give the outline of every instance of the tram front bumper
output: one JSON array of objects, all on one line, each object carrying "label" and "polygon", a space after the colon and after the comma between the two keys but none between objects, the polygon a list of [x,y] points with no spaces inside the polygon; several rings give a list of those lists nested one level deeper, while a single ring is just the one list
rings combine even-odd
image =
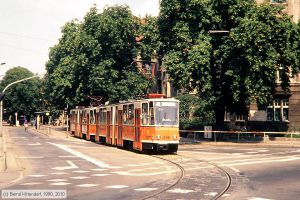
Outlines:
[{"label": "tram front bumper", "polygon": [[143,142],[142,145],[142,150],[144,151],[148,150],[159,151],[170,151],[175,152],[177,151],[179,142],[177,141],[166,141],[162,142]]}]

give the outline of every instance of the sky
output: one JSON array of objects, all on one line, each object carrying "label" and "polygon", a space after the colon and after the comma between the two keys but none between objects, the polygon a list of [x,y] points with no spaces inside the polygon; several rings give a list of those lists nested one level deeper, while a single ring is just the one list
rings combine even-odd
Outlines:
[{"label": "sky", "polygon": [[42,74],[46,72],[45,67],[48,57],[49,49],[56,44],[61,36],[61,28],[65,23],[74,19],[82,20],[85,15],[95,3],[97,8],[101,13],[105,6],[120,5],[128,5],[134,15],[143,17],[147,14],[148,15],[157,16],[159,12],[159,0],[0,0],[0,63],[7,63],[4,65],[0,65],[0,77],[3,76],[8,69],[19,66],[25,67],[35,74]]}]

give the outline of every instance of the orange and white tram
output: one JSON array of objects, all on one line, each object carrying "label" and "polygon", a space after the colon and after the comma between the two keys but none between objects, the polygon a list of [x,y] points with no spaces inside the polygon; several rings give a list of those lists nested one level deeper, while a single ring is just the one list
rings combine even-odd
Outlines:
[{"label": "orange and white tram", "polygon": [[95,140],[96,130],[96,112],[97,108],[96,107],[92,107],[88,109],[87,118],[88,119],[87,124],[87,132],[86,139],[89,140]]},{"label": "orange and white tram", "polygon": [[82,108],[80,109],[81,108],[77,108],[75,109],[71,109],[70,112],[70,130],[73,135],[77,137],[82,137],[81,135],[82,131],[81,127],[82,121]]},{"label": "orange and white tram", "polygon": [[[95,108],[87,108],[81,109],[82,113],[82,118],[81,123],[82,129],[82,134],[75,134],[75,136],[89,140],[91,139],[115,146],[141,151],[145,151],[149,150],[160,151],[177,152],[179,141],[179,101],[173,98],[155,98],[161,96],[157,95],[149,95],[150,98],[138,100],[132,100],[115,104],[108,105]],[[71,120],[71,127],[74,120]],[[75,114],[71,110],[71,115]]]}]

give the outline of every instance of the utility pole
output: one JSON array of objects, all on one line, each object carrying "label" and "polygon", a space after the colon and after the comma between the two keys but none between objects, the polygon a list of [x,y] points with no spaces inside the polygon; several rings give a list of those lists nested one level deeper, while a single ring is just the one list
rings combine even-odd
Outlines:
[{"label": "utility pole", "polygon": [[42,75],[36,75],[26,78],[13,82],[9,84],[4,88],[0,94],[1,94],[0,97],[1,97],[0,100],[0,137],[3,137],[3,98],[6,90],[11,86],[18,83],[23,82],[27,80],[32,79],[39,76],[44,76]]}]

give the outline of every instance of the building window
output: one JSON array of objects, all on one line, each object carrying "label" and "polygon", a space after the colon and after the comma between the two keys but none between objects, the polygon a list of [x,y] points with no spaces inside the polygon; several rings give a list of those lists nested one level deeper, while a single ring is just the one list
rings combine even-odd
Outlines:
[{"label": "building window", "polygon": [[271,0],[271,3],[287,3],[287,0]]},{"label": "building window", "polygon": [[241,115],[236,115],[236,121],[245,121],[245,116],[240,114]]},{"label": "building window", "polygon": [[229,111],[225,111],[224,116],[224,121],[230,121],[230,112]]},{"label": "building window", "polygon": [[267,108],[267,120],[270,121],[278,121],[276,122],[283,121],[289,121],[288,116],[289,110],[288,112],[289,106],[289,104],[288,99],[274,99],[272,103]]}]

